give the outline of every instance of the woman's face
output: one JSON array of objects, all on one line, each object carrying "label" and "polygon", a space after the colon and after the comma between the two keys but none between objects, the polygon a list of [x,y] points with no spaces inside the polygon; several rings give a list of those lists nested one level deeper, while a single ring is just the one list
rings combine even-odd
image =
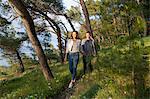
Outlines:
[{"label": "woman's face", "polygon": [[73,31],[72,36],[74,40],[77,36],[77,33],[75,32],[74,33]]}]

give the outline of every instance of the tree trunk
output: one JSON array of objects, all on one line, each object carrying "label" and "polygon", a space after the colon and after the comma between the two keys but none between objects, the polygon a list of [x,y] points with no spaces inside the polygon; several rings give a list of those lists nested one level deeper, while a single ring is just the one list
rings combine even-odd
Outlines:
[{"label": "tree trunk", "polygon": [[18,51],[16,49],[17,58],[19,62],[19,72],[23,73],[24,71],[24,66],[20,55]]},{"label": "tree trunk", "polygon": [[41,68],[44,75],[46,79],[47,80],[51,80],[53,77],[52,73],[48,65],[46,57],[39,41],[36,34],[35,29],[34,23],[30,15],[25,6],[21,0],[9,0],[9,2],[18,15],[22,18],[23,23],[25,27],[29,38],[36,53],[38,57]]},{"label": "tree trunk", "polygon": [[[34,8],[30,6],[27,7],[34,11],[38,12],[42,15],[43,15],[50,25],[54,31],[55,31],[58,38],[57,37],[58,41],[58,47],[60,51],[61,62],[63,63],[64,59],[63,55],[63,51],[62,42],[61,37],[62,39],[61,35],[61,31],[57,23],[44,13],[40,10],[36,8]],[[55,26],[55,27],[54,28],[54,26]]]},{"label": "tree trunk", "polygon": [[61,31],[58,25],[55,21],[51,20],[50,20],[56,28],[57,35],[58,43],[58,47],[60,51],[61,63],[65,62],[64,61],[64,56],[63,58],[64,54],[63,56],[63,50],[61,36]]},{"label": "tree trunk", "polygon": [[73,24],[72,23],[70,19],[67,15],[67,14],[57,12],[56,10],[52,8],[51,10],[52,10],[54,14],[64,16],[66,19],[66,21],[67,19],[73,31],[76,31]]},{"label": "tree trunk", "polygon": [[[64,24],[64,23],[61,22],[61,23],[64,27],[66,31],[67,35],[66,33],[66,38],[63,40],[65,41],[64,52],[66,52],[67,43],[68,35],[69,32]],[[64,56],[65,58],[65,53]]]},{"label": "tree trunk", "polygon": [[[146,30],[147,28],[146,33],[144,33],[144,36],[149,36],[150,34],[150,13],[149,15],[150,11],[150,7],[149,9],[150,4],[149,0],[136,0],[136,2],[142,6],[142,9],[141,14],[142,18],[146,18],[145,19],[147,26]],[[143,16],[144,16],[145,17],[143,17]]]},{"label": "tree trunk", "polygon": [[[68,35],[69,32],[64,24],[65,23],[60,22],[64,27],[66,31],[67,35],[66,33],[66,38],[63,40],[65,41],[64,52],[66,52],[67,43]],[[64,56],[65,58],[65,53]],[[63,57],[63,59],[64,59],[64,58]]]},{"label": "tree trunk", "polygon": [[147,27],[147,34],[145,35],[149,36],[150,34],[150,18],[148,18],[146,19]]},{"label": "tree trunk", "polygon": [[64,15],[65,17],[68,21],[73,31],[76,31],[69,17],[65,14]]},{"label": "tree trunk", "polygon": [[63,22],[58,22],[61,24],[62,24],[65,29],[68,34],[69,32],[67,28]]},{"label": "tree trunk", "polygon": [[[147,29],[145,34],[143,35],[145,36],[149,36],[150,34],[150,16],[149,12],[150,14],[150,9],[149,8],[150,4],[149,0],[135,0],[136,2],[142,6],[142,10],[140,11],[143,11],[143,15],[141,12],[142,18],[144,14],[144,16],[147,26],[147,28],[145,29]],[[121,0],[123,4],[124,2],[125,4],[126,0]]]},{"label": "tree trunk", "polygon": [[147,32],[146,36],[149,36],[150,34],[150,10],[149,5],[150,7],[150,1],[148,0],[144,0],[142,1],[143,3],[142,7],[143,5],[143,12],[147,26]]},{"label": "tree trunk", "polygon": [[60,52],[61,59],[61,63],[65,62],[64,61],[63,49],[62,44],[61,35],[61,31],[57,24],[55,24],[55,25],[57,29],[57,35],[58,39],[57,37],[58,41],[58,45]]},{"label": "tree trunk", "polygon": [[89,18],[89,14],[85,4],[84,0],[80,0],[80,3],[82,7],[83,12],[85,17],[86,22],[86,26],[87,32],[88,30],[91,34],[93,38],[93,34],[90,22]]},{"label": "tree trunk", "polygon": [[[50,25],[56,33],[57,35],[57,40],[58,40],[58,47],[60,52],[61,63],[63,63],[64,60],[64,57],[63,56],[65,56],[63,55],[63,47],[62,47],[62,41],[61,38],[63,38],[61,37],[61,31],[58,25],[57,25],[58,24],[45,14],[43,13],[42,15],[44,15],[48,21]],[[53,25],[55,25],[53,26]],[[54,26],[56,26],[54,27]],[[55,28],[56,27],[56,28]]]}]

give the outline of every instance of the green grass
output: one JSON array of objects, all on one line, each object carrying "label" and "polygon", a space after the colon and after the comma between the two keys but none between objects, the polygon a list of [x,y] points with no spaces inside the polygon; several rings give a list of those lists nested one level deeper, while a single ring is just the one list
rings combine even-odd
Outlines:
[{"label": "green grass", "polygon": [[7,80],[2,82],[0,87],[2,88],[0,90],[1,94],[0,92],[1,97],[13,98],[17,97],[16,98],[23,96],[25,96],[29,94],[36,94],[36,90],[37,92],[38,95],[38,91],[37,90],[41,90],[42,87],[42,91],[48,90],[47,87],[47,85],[45,84],[47,84],[45,80],[41,74],[42,73],[38,70],[34,70],[30,72],[31,73],[26,74],[22,77],[17,77],[10,80]]},{"label": "green grass", "polygon": [[150,47],[150,36],[148,37],[143,38],[144,43],[145,47],[148,46]]},{"label": "green grass", "polygon": [[[53,72],[55,78],[49,82],[47,82],[43,76],[42,72],[37,68],[31,71],[28,71],[28,73],[24,73],[23,75],[19,77],[15,77],[11,79],[4,81],[0,82],[0,97],[11,99],[22,97],[23,98],[32,98],[30,99],[37,97],[39,98],[52,97],[57,94],[61,91],[63,90],[64,86],[68,85],[69,80],[70,82],[71,77],[70,73],[68,69],[68,65],[54,65],[56,66],[51,66],[51,68]],[[79,64],[78,69],[80,72],[81,68],[81,64]],[[80,75],[80,73],[77,74]]]}]

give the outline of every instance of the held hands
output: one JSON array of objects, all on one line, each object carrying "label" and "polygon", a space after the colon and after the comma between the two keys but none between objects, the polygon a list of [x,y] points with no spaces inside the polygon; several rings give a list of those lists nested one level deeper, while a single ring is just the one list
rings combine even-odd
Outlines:
[{"label": "held hands", "polygon": [[86,55],[85,52],[82,51],[81,54],[85,56]]},{"label": "held hands", "polygon": [[94,53],[93,55],[95,58],[96,54],[96,53]]}]

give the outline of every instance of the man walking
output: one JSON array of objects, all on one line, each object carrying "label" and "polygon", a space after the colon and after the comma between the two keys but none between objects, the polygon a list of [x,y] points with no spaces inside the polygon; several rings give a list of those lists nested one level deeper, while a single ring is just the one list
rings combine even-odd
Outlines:
[{"label": "man walking", "polygon": [[83,65],[84,75],[85,73],[89,68],[91,72],[93,69],[91,62],[93,55],[95,56],[96,55],[96,51],[94,41],[95,40],[91,37],[90,32],[87,32],[86,34],[86,38],[82,40],[81,45],[81,51],[83,54]]}]

